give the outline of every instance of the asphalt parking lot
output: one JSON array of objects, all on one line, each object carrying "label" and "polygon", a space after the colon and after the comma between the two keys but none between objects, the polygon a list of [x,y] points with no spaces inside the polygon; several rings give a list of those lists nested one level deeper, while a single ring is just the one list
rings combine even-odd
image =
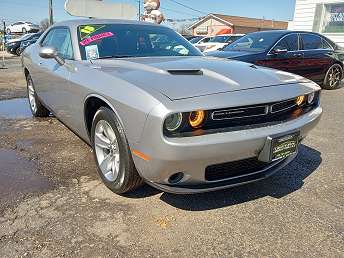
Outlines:
[{"label": "asphalt parking lot", "polygon": [[197,195],[175,195],[164,193],[147,186],[133,193],[123,196],[115,195],[104,186],[97,177],[91,149],[53,117],[45,119],[32,119],[27,104],[21,97],[25,97],[25,81],[21,73],[19,58],[7,57],[8,70],[0,70],[0,257],[180,257],[235,257],[247,256],[282,257],[344,257],[344,133],[344,87],[333,91],[322,91],[323,117],[319,125],[302,144],[297,160],[267,180],[227,190]]}]

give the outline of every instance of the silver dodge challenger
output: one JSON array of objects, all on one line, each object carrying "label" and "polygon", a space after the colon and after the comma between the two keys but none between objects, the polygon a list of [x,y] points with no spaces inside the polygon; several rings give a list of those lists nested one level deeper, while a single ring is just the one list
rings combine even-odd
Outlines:
[{"label": "silver dodge challenger", "polygon": [[271,175],[292,161],[297,154],[299,145],[310,130],[316,126],[322,114],[320,103],[320,87],[311,81],[296,75],[237,61],[204,56],[179,34],[164,26],[132,21],[116,20],[84,19],[58,23],[48,29],[35,44],[26,49],[22,56],[22,63],[27,83],[29,103],[33,116],[44,117],[52,114],[93,148],[99,176],[108,188],[119,194],[134,190],[145,182],[161,190],[174,193],[197,193],[222,189],[263,179]]}]

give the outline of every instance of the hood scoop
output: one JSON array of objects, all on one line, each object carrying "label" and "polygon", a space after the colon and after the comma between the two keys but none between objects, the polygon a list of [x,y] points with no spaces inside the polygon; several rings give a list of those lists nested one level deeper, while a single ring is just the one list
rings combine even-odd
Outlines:
[{"label": "hood scoop", "polygon": [[199,69],[175,69],[171,70],[168,70],[168,74],[169,73],[172,75],[203,75],[203,71]]}]

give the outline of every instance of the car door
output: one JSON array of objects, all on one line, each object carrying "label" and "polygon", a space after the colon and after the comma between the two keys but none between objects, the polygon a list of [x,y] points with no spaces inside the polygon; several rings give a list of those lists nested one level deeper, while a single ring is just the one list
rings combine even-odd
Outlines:
[{"label": "car door", "polygon": [[304,59],[302,65],[302,75],[316,82],[322,82],[329,67],[333,64],[333,60],[331,56],[335,53],[334,52],[333,48],[319,35],[311,33],[300,33],[301,41],[301,45],[302,51],[304,55]]},{"label": "car door", "polygon": [[17,24],[16,22],[15,28],[15,32],[19,32],[17,33],[22,32],[22,30],[24,23],[22,22],[18,22]]},{"label": "car door", "polygon": [[[38,68],[34,72],[33,80],[35,85],[36,92],[46,106],[47,105],[58,117],[61,113],[61,99],[59,99],[61,91],[61,87],[66,87],[69,83],[70,71],[70,67],[66,64],[62,65],[58,63],[55,59],[45,59],[39,56],[39,53],[36,53],[37,60],[36,60]],[[70,39],[70,33],[68,28],[64,27],[55,27],[50,30],[38,47],[54,47],[57,51],[60,56],[65,59],[70,57],[65,52],[65,47]]]},{"label": "car door", "polygon": [[10,26],[12,27],[10,28],[12,33],[14,33],[18,32],[18,27],[19,23],[17,22],[18,23],[14,23]]},{"label": "car door", "polygon": [[269,67],[276,69],[285,71],[297,74],[299,74],[300,69],[303,58],[303,54],[300,50],[299,43],[299,38],[297,33],[293,33],[285,36],[280,39],[271,49],[268,53],[263,60],[257,60],[257,64]]}]

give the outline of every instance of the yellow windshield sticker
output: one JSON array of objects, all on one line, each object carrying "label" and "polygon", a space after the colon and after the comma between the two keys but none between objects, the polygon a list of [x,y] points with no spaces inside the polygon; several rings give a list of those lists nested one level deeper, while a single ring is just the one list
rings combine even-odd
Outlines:
[{"label": "yellow windshield sticker", "polygon": [[79,27],[80,36],[81,40],[82,40],[92,35],[92,34],[105,27],[105,25],[84,25]]}]

